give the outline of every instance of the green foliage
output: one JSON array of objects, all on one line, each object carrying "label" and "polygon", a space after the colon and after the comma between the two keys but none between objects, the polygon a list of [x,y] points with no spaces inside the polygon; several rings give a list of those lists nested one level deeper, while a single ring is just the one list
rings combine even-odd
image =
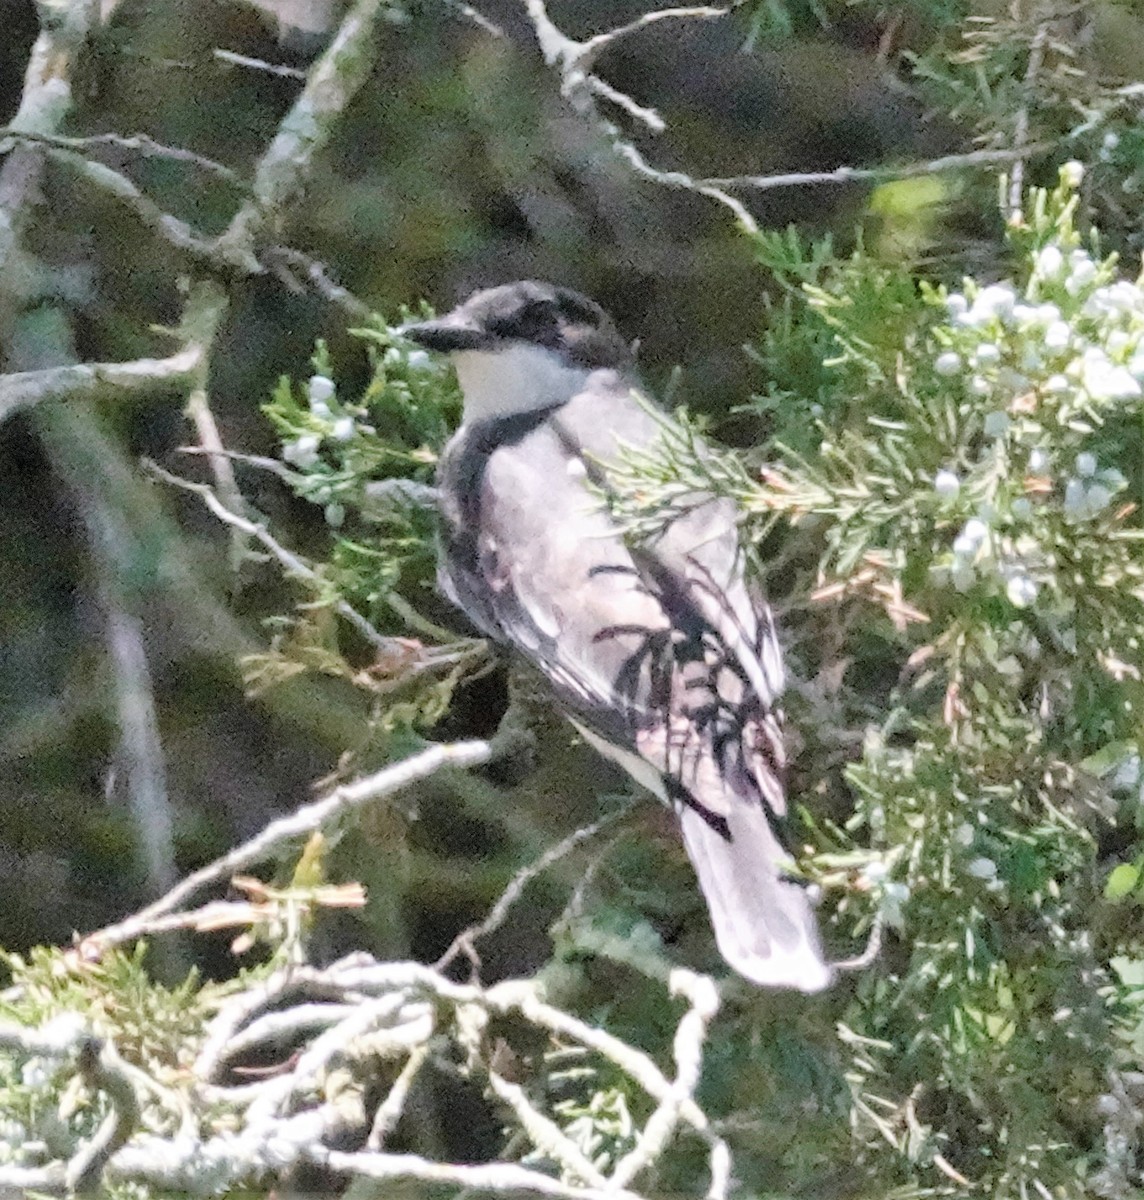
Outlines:
[{"label": "green foliage", "polygon": [[332,378],[333,368],[326,346],[320,342],[313,359],[314,373],[303,389],[283,378],[264,411],[283,440],[283,461],[293,467],[286,476],[296,495],[322,508],[327,524],[336,532],[327,572],[332,593],[351,601],[372,621],[386,618],[389,593],[422,581],[430,572],[432,560],[432,528],[425,506],[410,502],[400,489],[378,489],[379,479],[400,479],[423,484],[430,482],[438,453],[457,419],[457,392],[445,383],[442,364],[410,346],[382,321],[351,331],[367,345],[371,375],[361,394],[344,400]]},{"label": "green foliage", "polygon": [[[204,985],[193,971],[174,989],[157,985],[145,967],[146,948],[139,943],[130,953],[111,950],[96,960],[73,950],[38,948],[25,957],[3,953],[2,961],[11,979],[0,997],[0,1020],[29,1028],[42,1028],[56,1021],[79,1021],[96,1036],[111,1039],[127,1064],[140,1070],[159,1088],[173,1087],[185,1080],[207,1020],[222,997],[242,983],[238,980],[224,986]],[[69,1156],[76,1139],[91,1137],[109,1110],[104,1095],[90,1093],[74,1077],[74,1067],[65,1061],[3,1053],[0,1058],[0,1155],[12,1156],[17,1147],[23,1164]],[[155,1132],[174,1132],[171,1114],[158,1108],[145,1112],[146,1125]]]},{"label": "green foliage", "polygon": [[[811,345],[828,346],[827,369],[809,394],[788,386],[776,411],[778,463],[757,477],[735,455],[698,454],[687,422],[616,474],[631,507],[664,516],[702,485],[735,496],[761,537],[785,513],[797,542],[818,546],[818,565],[805,583],[820,605],[799,624],[795,661],[825,670],[823,620],[845,627],[835,720],[867,729],[862,754],[846,771],[854,801],[844,829],[821,821],[805,869],[837,897],[835,921],[856,935],[868,928],[874,909],[901,937],[880,967],[863,975],[841,1029],[853,1056],[848,1073],[859,1165],[885,1187],[1007,1196],[1080,1194],[1110,1148],[1104,1089],[1133,1058],[1121,1032],[1138,1045],[1141,1005],[1136,966],[1144,931],[1135,902],[1144,851],[1138,842],[1114,870],[1101,866],[1098,846],[1116,824],[1139,838],[1141,662],[1144,591],[1139,512],[1144,368],[1144,291],[1075,228],[1080,170],[1069,164],[1055,192],[1036,191],[1010,234],[1015,279],[986,285],[967,278],[959,290],[915,284],[860,249],[839,263],[791,236],[762,239],[762,256],[787,284],[796,360]],[[892,668],[870,725],[872,671],[879,660]],[[802,428],[796,447],[780,439]],[[813,766],[805,786],[822,787]]]},{"label": "green foliage", "polygon": [[[249,656],[244,663],[248,687],[257,692],[308,670],[345,678],[375,697],[371,729],[386,736],[435,724],[446,712],[455,686],[483,657],[480,643],[460,641],[418,611],[431,592],[435,569],[433,504],[426,496],[437,456],[457,418],[458,391],[439,363],[411,346],[387,323],[377,319],[351,333],[366,344],[371,375],[362,391],[347,399],[332,377],[335,373],[327,347],[320,341],[312,360],[314,372],[303,387],[282,378],[264,411],[281,438],[284,465],[277,469],[297,496],[322,509],[329,543],[316,574],[321,586],[292,614],[270,619],[273,640],[268,652]],[[418,634],[422,640],[393,635],[365,664],[332,611],[339,605],[350,607],[380,634]]]}]

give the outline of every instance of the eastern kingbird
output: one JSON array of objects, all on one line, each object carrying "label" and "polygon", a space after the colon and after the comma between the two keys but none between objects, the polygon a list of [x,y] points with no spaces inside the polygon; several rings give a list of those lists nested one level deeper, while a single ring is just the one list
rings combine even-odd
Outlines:
[{"label": "eastern kingbird", "polygon": [[745,580],[733,503],[702,494],[650,538],[632,541],[609,514],[598,489],[608,488],[608,465],[625,447],[648,448],[663,436],[663,424],[641,403],[633,356],[603,309],[575,291],[538,282],[521,282],[478,292],[447,315],[403,329],[418,345],[450,355],[464,396],[463,423],[443,452],[438,471],[441,541],[439,580],[444,591],[489,638],[516,648],[548,677],[565,712],[586,740],[673,808],[709,909],[718,948],[731,967],[757,984],[820,991],[833,974],[823,956],[815,916],[805,889],[785,873],[780,830],[786,814],[781,716],[782,661],[771,612]]}]

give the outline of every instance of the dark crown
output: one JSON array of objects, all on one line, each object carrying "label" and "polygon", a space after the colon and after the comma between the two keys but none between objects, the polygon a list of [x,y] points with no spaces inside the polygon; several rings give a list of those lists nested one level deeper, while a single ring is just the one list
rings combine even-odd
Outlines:
[{"label": "dark crown", "polygon": [[429,348],[445,351],[462,350],[493,350],[514,341],[547,347],[575,365],[593,368],[609,367],[621,369],[632,366],[632,355],[607,314],[598,304],[572,289],[535,281],[522,281],[477,292],[444,317],[409,327],[406,334]]}]

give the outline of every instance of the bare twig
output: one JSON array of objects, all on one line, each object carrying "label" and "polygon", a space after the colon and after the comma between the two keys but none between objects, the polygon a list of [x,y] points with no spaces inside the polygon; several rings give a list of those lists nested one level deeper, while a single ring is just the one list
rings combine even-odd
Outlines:
[{"label": "bare twig", "polygon": [[260,984],[248,989],[224,1004],[214,1019],[192,1068],[194,1078],[208,1083],[215,1078],[218,1068],[228,1054],[232,1040],[240,1029],[258,1013],[275,1005],[282,1005],[290,994],[297,993],[307,1001],[320,999],[329,1002],[342,1002],[346,991],[330,982],[315,968],[302,965],[291,965]]},{"label": "bare twig", "polygon": [[375,774],[337,788],[329,795],[274,822],[249,841],[187,877],[160,899],[124,921],[87,936],[84,943],[96,950],[135,940],[147,932],[151,921],[175,911],[204,888],[228,879],[237,872],[263,860],[281,846],[318,829],[334,819],[360,806],[392,794],[443,769],[469,769],[489,761],[491,752],[488,743],[479,740],[434,746],[408,759],[385,768]]},{"label": "bare twig", "polygon": [[[329,596],[328,584],[315,569],[279,542],[264,525],[230,510],[208,485],[196,483],[166,471],[151,460],[144,459],[144,464],[148,471],[162,481],[199,496],[213,514],[226,524],[257,540],[289,573],[310,585],[323,597]],[[387,603],[408,623],[424,635],[442,641],[442,646],[426,648],[424,666],[434,668],[457,664],[485,653],[486,643],[481,639],[457,639],[447,630],[426,619],[394,592],[385,597]],[[383,635],[343,598],[335,597],[330,606],[360,633],[363,638],[381,652],[389,654],[401,640]]]},{"label": "bare twig", "polygon": [[328,266],[299,250],[290,247],[276,246],[266,250],[262,257],[270,269],[281,273],[288,270],[300,272],[311,287],[328,302],[345,311],[348,316],[357,321],[363,321],[371,316],[372,311],[369,306],[332,278]]},{"label": "bare twig", "polygon": [[[702,1048],[708,1026],[718,1010],[719,1002],[717,990],[711,979],[683,970],[672,971],[670,987],[673,994],[684,996],[692,1006],[677,1027],[673,1048],[677,1069],[676,1079],[646,1123],[633,1149],[617,1163],[609,1181],[614,1185],[625,1186],[660,1157],[678,1123],[682,1105],[693,1097],[702,1069]],[[711,1179],[708,1197],[715,1200],[725,1196],[729,1185],[730,1156],[722,1149],[712,1156]]]},{"label": "bare twig", "polygon": [[646,14],[634,21],[580,43],[568,37],[549,18],[544,0],[524,0],[545,62],[560,72],[561,93],[577,111],[594,123],[610,141],[613,151],[641,176],[664,186],[698,192],[716,200],[732,211],[742,228],[757,233],[757,224],[742,203],[719,186],[698,181],[683,172],[661,170],[652,166],[616,124],[603,117],[596,105],[597,96],[605,97],[656,132],[663,130],[663,122],[653,110],[647,109],[593,75],[589,69],[599,54],[615,41],[659,20],[681,18],[709,18],[723,15],[726,10],[706,7],[668,9]]},{"label": "bare twig", "polygon": [[218,178],[243,191],[249,191],[250,185],[233,169],[218,161],[184,148],[167,145],[141,133],[126,135],[107,133],[82,137],[69,137],[53,133],[21,130],[9,126],[0,128],[0,153],[5,147],[5,142],[38,144],[58,149],[81,152],[101,147],[107,147],[134,152],[144,156],[184,163],[204,173]]},{"label": "bare twig", "polygon": [[615,154],[641,177],[661,186],[707,196],[730,210],[741,228],[752,234],[759,228],[746,206],[733,192],[742,191],[762,192],[781,188],[884,181],[1008,163],[1022,163],[1032,156],[1054,148],[1056,144],[1023,145],[1007,150],[980,150],[894,166],[862,167],[842,166],[830,171],[720,177],[698,177],[679,170],[665,170],[654,166],[615,123],[602,116],[595,103],[597,97],[607,100],[655,133],[665,129],[659,114],[592,74],[591,69],[599,55],[615,41],[665,19],[708,19],[723,16],[726,10],[709,7],[671,8],[648,13],[625,25],[580,42],[568,37],[551,21],[543,0],[524,0],[546,63],[560,73],[562,95],[607,137]]},{"label": "bare twig", "polygon": [[377,1108],[367,1143],[367,1150],[374,1152],[384,1149],[385,1141],[395,1128],[402,1114],[413,1084],[429,1056],[429,1046],[422,1046],[415,1049],[410,1055],[386,1097]]},{"label": "bare twig", "polygon": [[443,971],[462,953],[466,954],[475,965],[480,961],[475,949],[475,942],[499,928],[513,906],[520,898],[528,883],[566,855],[627,815],[632,806],[631,802],[616,811],[587,826],[578,829],[541,855],[536,861],[526,866],[516,873],[486,917],[480,922],[460,932],[435,965],[436,970]]},{"label": "bare twig", "polygon": [[144,358],[122,363],[81,363],[41,370],[0,375],[0,423],[19,410],[48,399],[65,400],[93,400],[109,395],[149,394],[159,389],[184,385],[191,379],[201,360],[202,347],[190,346],[168,357],[159,359]]},{"label": "bare twig", "polygon": [[193,383],[204,369],[210,344],[221,313],[222,293],[211,284],[202,284],[191,289],[176,336],[183,342],[183,348],[173,355],[161,359],[143,358],[127,362],[70,364],[41,370],[0,375],[0,423],[15,412],[46,400],[94,400],[106,396],[146,394],[162,389],[183,387]]},{"label": "bare twig", "polygon": [[832,964],[834,970],[842,972],[853,972],[866,969],[877,959],[881,951],[885,929],[886,919],[884,911],[880,911],[875,914],[866,946],[861,953],[851,958],[837,961]]},{"label": "bare twig", "polygon": [[556,1122],[534,1106],[524,1088],[505,1079],[490,1067],[487,1073],[492,1092],[512,1113],[520,1128],[539,1153],[560,1166],[562,1175],[576,1178],[589,1187],[603,1190],[609,1188],[612,1182],[590,1162],[584,1153],[560,1128]]},{"label": "bare twig", "polygon": [[52,146],[46,149],[51,158],[72,170],[88,185],[112,197],[126,208],[150,231],[200,265],[220,274],[247,273],[262,273],[263,267],[253,256],[239,252],[219,239],[213,240],[204,237],[186,222],[166,212],[149,197],[126,175],[105,164],[94,161],[75,151]]},{"label": "bare twig", "polygon": [[213,53],[214,58],[228,65],[251,69],[270,74],[280,77],[304,81],[307,75],[305,70],[283,64],[271,63],[264,60],[244,55],[220,48],[214,48]]},{"label": "bare twig", "polygon": [[576,56],[580,70],[589,70],[600,54],[616,42],[657,23],[668,20],[708,20],[724,17],[730,12],[729,8],[706,6],[692,6],[669,8],[647,12],[625,24],[591,37],[581,44]]},{"label": "bare twig", "polygon": [[[489,989],[454,983],[429,967],[410,962],[384,963],[359,952],[325,968],[293,965],[223,1005],[208,1025],[188,1088],[193,1103],[222,1107],[223,1132],[204,1133],[182,1101],[118,1061],[110,1047],[89,1037],[82,1019],[67,1015],[36,1031],[0,1022],[0,1050],[77,1061],[77,1069],[90,1085],[108,1096],[114,1110],[94,1139],[79,1146],[70,1159],[33,1168],[17,1163],[0,1163],[0,1188],[27,1187],[55,1192],[96,1182],[148,1184],[168,1190],[213,1194],[311,1162],[366,1181],[435,1181],[493,1192],[557,1197],[563,1200],[639,1200],[627,1185],[661,1158],[671,1138],[688,1127],[708,1144],[711,1200],[725,1200],[730,1180],[730,1153],[694,1099],[707,1031],[718,1005],[714,981],[685,971],[672,972],[670,989],[689,1004],[674,1033],[675,1080],[670,1082],[647,1053],[542,1001],[528,982],[508,981]],[[649,1095],[655,1106],[630,1152],[609,1170],[592,1160],[567,1131],[546,1096],[503,1077],[492,1065],[487,1031],[491,1017],[511,1015],[560,1043],[599,1055]],[[449,1042],[463,1055],[466,1071],[479,1071],[512,1116],[522,1150],[561,1167],[559,1181],[543,1166],[504,1161],[472,1166],[437,1162],[419,1155],[384,1153],[383,1141],[401,1116],[413,1082],[435,1048]],[[347,1105],[338,1100],[349,1077],[377,1081],[377,1059],[401,1061],[395,1081],[374,1110],[369,1145],[359,1153],[338,1151],[339,1139],[371,1118],[352,1087]],[[267,1050],[279,1052],[272,1073],[251,1083],[220,1087],[209,1083],[229,1063],[237,1070],[250,1055],[264,1062]],[[163,1136],[141,1130],[140,1096],[154,1091],[171,1115],[183,1114],[177,1130]]]},{"label": "bare twig", "polygon": [[983,149],[920,162],[864,168],[844,166],[825,172],[786,173],[763,176],[740,176],[700,178],[694,183],[722,188],[760,191],[801,186],[863,182],[878,182],[938,174],[950,171],[1006,164],[1054,149],[1057,143],[1039,143],[1020,150],[1002,149]]},{"label": "bare twig", "polygon": [[[227,308],[227,296],[220,288],[204,284],[200,288],[205,291],[209,288],[211,303],[202,306],[196,341],[205,349],[188,394],[186,412],[198,434],[200,446],[206,455],[223,503],[232,511],[242,515],[247,506],[238,485],[232,462],[226,453],[209,399],[209,350]],[[235,528],[232,535],[231,560],[232,570],[238,570],[245,556],[247,535]]]},{"label": "bare twig", "polygon": [[[305,581],[324,595],[329,591],[326,581],[305,561],[281,544],[264,525],[230,510],[208,485],[196,483],[170,473],[151,460],[145,458],[144,465],[149,472],[161,481],[199,496],[210,511],[224,523],[257,540],[294,576]],[[371,645],[380,650],[389,651],[393,641],[380,633],[343,598],[337,598],[332,605],[333,609],[358,631]]]}]

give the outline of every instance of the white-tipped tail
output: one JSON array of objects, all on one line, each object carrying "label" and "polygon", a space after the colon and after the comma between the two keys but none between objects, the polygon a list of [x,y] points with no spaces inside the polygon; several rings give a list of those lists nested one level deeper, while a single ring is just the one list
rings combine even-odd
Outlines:
[{"label": "white-tipped tail", "polygon": [[679,815],[685,845],[707,902],[718,948],[725,960],[742,976],[762,986],[795,988],[810,994],[830,985],[834,974],[823,955],[815,914],[805,889],[781,875],[781,864],[787,857],[761,806],[739,802],[728,817],[729,838],[711,826],[696,809],[685,805]]}]

